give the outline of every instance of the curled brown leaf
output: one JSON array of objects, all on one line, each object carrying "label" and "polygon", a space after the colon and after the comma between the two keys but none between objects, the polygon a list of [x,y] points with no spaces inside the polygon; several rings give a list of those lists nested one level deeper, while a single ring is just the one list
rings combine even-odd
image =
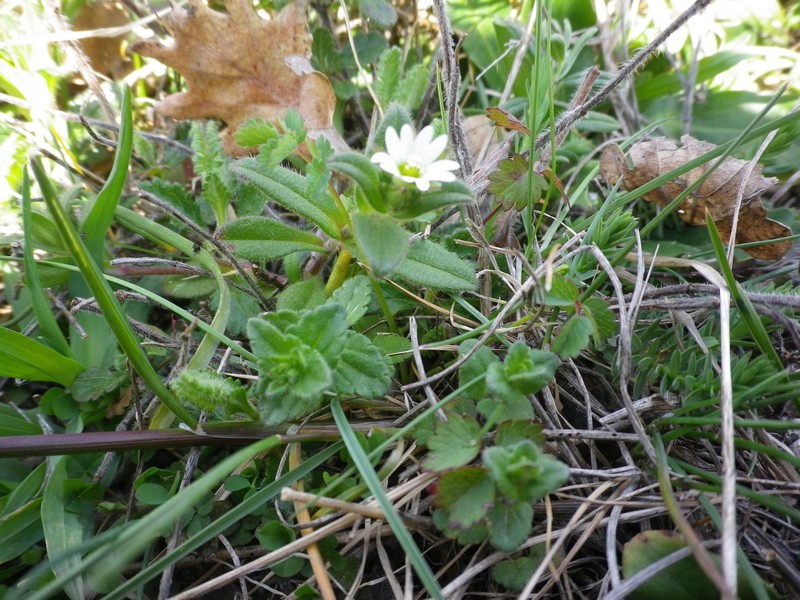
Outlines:
[{"label": "curled brown leaf", "polygon": [[[706,211],[710,215],[725,242],[729,242],[737,194],[743,189],[736,238],[738,244],[771,240],[792,235],[791,229],[781,223],[767,218],[767,210],[762,206],[761,195],[777,180],[762,176],[762,166],[757,164],[750,171],[748,162],[730,157],[722,162],[676,209],[676,213],[683,221],[696,226],[705,226]],[[657,138],[637,143],[630,148],[627,158],[618,145],[612,144],[605,148],[601,156],[599,173],[611,187],[619,183],[623,190],[632,191],[716,148],[715,145],[684,135],[680,143],[664,138]],[[690,170],[644,195],[645,200],[666,206],[711,169],[711,164],[707,163]],[[791,240],[753,246],[743,249],[753,257],[768,260],[778,260],[791,248]]]}]

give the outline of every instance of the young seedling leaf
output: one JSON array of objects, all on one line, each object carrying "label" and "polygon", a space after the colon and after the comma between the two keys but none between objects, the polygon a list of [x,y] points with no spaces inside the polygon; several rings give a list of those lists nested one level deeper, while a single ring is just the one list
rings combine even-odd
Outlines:
[{"label": "young seedling leaf", "polygon": [[437,471],[441,471],[466,465],[479,455],[481,447],[481,428],[474,419],[455,414],[450,414],[447,421],[438,423],[435,430],[434,434],[427,439],[427,445],[430,452],[424,464],[426,468]]},{"label": "young seedling leaf", "polygon": [[465,467],[445,473],[438,481],[435,501],[436,505],[447,510],[449,528],[466,529],[484,518],[495,497],[495,487],[486,470],[479,467]]},{"label": "young seedling leaf", "polygon": [[593,325],[590,319],[585,316],[579,315],[572,315],[564,324],[560,329],[551,347],[554,352],[563,358],[575,358],[581,354],[579,353],[589,345],[590,338],[594,331]]},{"label": "young seedling leaf", "polygon": [[366,262],[378,278],[390,274],[405,257],[409,249],[409,233],[392,218],[378,213],[357,213],[352,216],[353,234]]},{"label": "young seedling leaf", "polygon": [[490,533],[490,542],[498,550],[509,553],[518,550],[528,537],[532,529],[533,507],[530,503],[518,501],[514,502],[499,501],[488,512],[487,516]]}]

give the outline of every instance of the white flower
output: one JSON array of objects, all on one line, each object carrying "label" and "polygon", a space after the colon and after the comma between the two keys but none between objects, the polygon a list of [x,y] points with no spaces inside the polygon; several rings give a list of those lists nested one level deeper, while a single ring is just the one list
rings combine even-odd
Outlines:
[{"label": "white flower", "polygon": [[443,135],[433,139],[434,132],[432,126],[426,126],[415,136],[412,126],[406,123],[401,129],[400,134],[391,126],[387,128],[385,142],[387,152],[378,152],[372,156],[371,161],[378,164],[385,171],[408,183],[414,183],[420,191],[427,191],[432,181],[448,182],[456,180],[455,176],[451,171],[459,169],[459,164],[452,160],[437,160],[447,146],[447,136]]}]

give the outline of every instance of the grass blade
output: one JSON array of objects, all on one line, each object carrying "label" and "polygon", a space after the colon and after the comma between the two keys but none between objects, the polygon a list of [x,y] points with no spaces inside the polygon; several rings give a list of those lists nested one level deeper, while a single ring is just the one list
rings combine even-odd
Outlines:
[{"label": "grass blade", "polygon": [[341,433],[344,443],[365,483],[383,511],[385,518],[408,557],[418,576],[432,598],[443,599],[442,592],[434,575],[407,528],[398,515],[394,507],[382,488],[381,483],[366,454],[357,439],[338,401],[334,400],[331,405],[333,417]]},{"label": "grass blade", "polygon": [[175,416],[192,428],[196,426],[197,422],[193,415],[187,411],[165,385],[148,360],[130,323],[114,293],[96,262],[91,258],[85,245],[56,195],[51,183],[40,162],[34,158],[32,166],[46,203],[61,236],[88,285],[102,313],[123,351],[139,375]]}]

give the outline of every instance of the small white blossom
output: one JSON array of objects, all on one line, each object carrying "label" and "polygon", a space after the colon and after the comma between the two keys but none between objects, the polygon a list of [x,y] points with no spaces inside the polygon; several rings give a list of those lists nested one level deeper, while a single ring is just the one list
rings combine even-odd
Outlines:
[{"label": "small white blossom", "polygon": [[385,142],[386,152],[378,152],[372,156],[371,161],[378,164],[385,171],[399,178],[406,183],[414,183],[420,191],[428,191],[432,181],[446,182],[455,181],[455,176],[451,171],[459,169],[459,164],[452,160],[437,160],[447,146],[447,137],[443,135],[433,139],[434,133],[431,125],[424,127],[416,136],[411,125],[405,124],[401,129],[400,134],[391,126],[387,128]]}]

